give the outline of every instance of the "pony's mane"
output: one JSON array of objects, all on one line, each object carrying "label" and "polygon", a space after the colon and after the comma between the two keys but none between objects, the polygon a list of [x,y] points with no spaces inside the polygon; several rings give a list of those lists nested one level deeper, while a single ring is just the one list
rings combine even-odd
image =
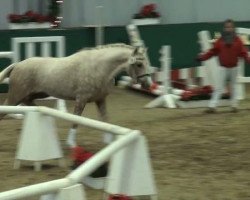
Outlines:
[{"label": "pony's mane", "polygon": [[134,49],[136,47],[133,47],[133,46],[122,43],[117,43],[113,44],[101,45],[100,46],[94,47],[88,47],[80,49],[78,52],[92,50],[96,50],[110,48],[114,48],[115,46],[115,48],[119,47],[124,48]]}]

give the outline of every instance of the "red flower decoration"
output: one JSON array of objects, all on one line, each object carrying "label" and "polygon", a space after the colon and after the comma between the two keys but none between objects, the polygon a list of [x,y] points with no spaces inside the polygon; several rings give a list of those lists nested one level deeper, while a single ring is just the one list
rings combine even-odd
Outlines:
[{"label": "red flower decoration", "polygon": [[149,90],[152,92],[153,91],[157,89],[158,89],[158,84],[156,83],[152,83],[152,85],[151,85]]},{"label": "red flower decoration", "polygon": [[78,165],[82,164],[84,162],[93,156],[94,155],[90,152],[85,151],[83,147],[82,147],[76,146],[78,147],[72,148],[72,152],[71,156],[74,162]]},{"label": "red flower decoration", "polygon": [[20,15],[14,14],[9,14],[8,16],[8,20],[12,23],[16,23],[33,22],[43,23],[46,22],[52,22],[56,19],[53,18],[53,20],[51,17],[42,15],[38,13],[34,12],[30,10],[26,12],[25,13]]},{"label": "red flower decoration", "polygon": [[160,15],[157,11],[156,13],[156,4],[146,4],[148,5],[144,5],[141,9],[139,13],[135,15],[135,18],[156,18],[160,17]]}]

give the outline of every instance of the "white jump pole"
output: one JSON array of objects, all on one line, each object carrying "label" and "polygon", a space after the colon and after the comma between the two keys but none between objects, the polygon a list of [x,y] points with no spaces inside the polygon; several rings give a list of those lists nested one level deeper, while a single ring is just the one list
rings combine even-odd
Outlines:
[{"label": "white jump pole", "polygon": [[[217,85],[216,80],[217,80],[216,77],[218,75],[217,70],[218,72],[218,58],[215,57],[203,62],[203,67],[206,72],[206,76],[204,78],[204,84],[206,85],[210,85],[214,86]],[[208,50],[212,47],[212,42],[211,37],[208,31],[201,31],[197,33],[199,34],[198,35],[200,47],[202,52],[206,52]]]},{"label": "white jump pole", "polygon": [[[69,121],[73,123],[81,124],[81,125],[96,129],[97,130],[108,132],[115,134],[121,135],[129,133],[131,130],[132,129],[125,128],[107,123],[90,119],[72,114],[68,113],[65,113],[61,111],[46,107],[40,106],[42,107],[38,107],[38,111],[39,111],[44,114]],[[0,113],[1,111],[1,106],[0,108]]]},{"label": "white jump pole", "polygon": [[[135,47],[141,47],[145,48],[145,44],[143,40],[141,38],[138,28],[135,24],[130,24],[126,26],[127,32],[129,36],[130,42],[131,45]],[[147,53],[146,52],[146,57],[149,67],[148,65],[150,72],[150,73],[155,71],[155,68],[151,65],[150,60]]]},{"label": "white jump pole", "polygon": [[171,83],[171,76],[170,71],[171,71],[170,67],[171,63],[171,47],[169,46],[163,46],[160,52],[161,52],[162,55],[160,59],[162,68],[162,76],[161,76],[163,84],[163,95],[162,95],[149,103],[144,107],[147,108],[162,107],[171,108],[176,108],[176,104],[175,102],[179,97],[176,95],[172,94]]}]

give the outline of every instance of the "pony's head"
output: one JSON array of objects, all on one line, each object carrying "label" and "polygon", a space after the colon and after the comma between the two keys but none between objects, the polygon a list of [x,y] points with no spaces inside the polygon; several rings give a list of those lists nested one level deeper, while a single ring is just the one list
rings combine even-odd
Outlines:
[{"label": "pony's head", "polygon": [[127,72],[132,79],[133,79],[133,83],[141,83],[142,87],[146,89],[150,87],[151,83],[151,79],[149,71],[149,64],[146,55],[146,49],[141,47],[136,47],[132,53],[128,61],[129,62],[129,66]]}]

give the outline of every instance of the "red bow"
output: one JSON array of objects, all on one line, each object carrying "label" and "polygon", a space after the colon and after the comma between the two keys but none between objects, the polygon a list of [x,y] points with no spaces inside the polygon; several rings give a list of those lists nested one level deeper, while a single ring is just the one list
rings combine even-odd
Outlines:
[{"label": "red bow", "polygon": [[94,155],[90,152],[85,151],[83,147],[82,147],[76,146],[78,147],[72,148],[72,152],[71,156],[74,161],[79,165],[81,164],[93,156]]}]

